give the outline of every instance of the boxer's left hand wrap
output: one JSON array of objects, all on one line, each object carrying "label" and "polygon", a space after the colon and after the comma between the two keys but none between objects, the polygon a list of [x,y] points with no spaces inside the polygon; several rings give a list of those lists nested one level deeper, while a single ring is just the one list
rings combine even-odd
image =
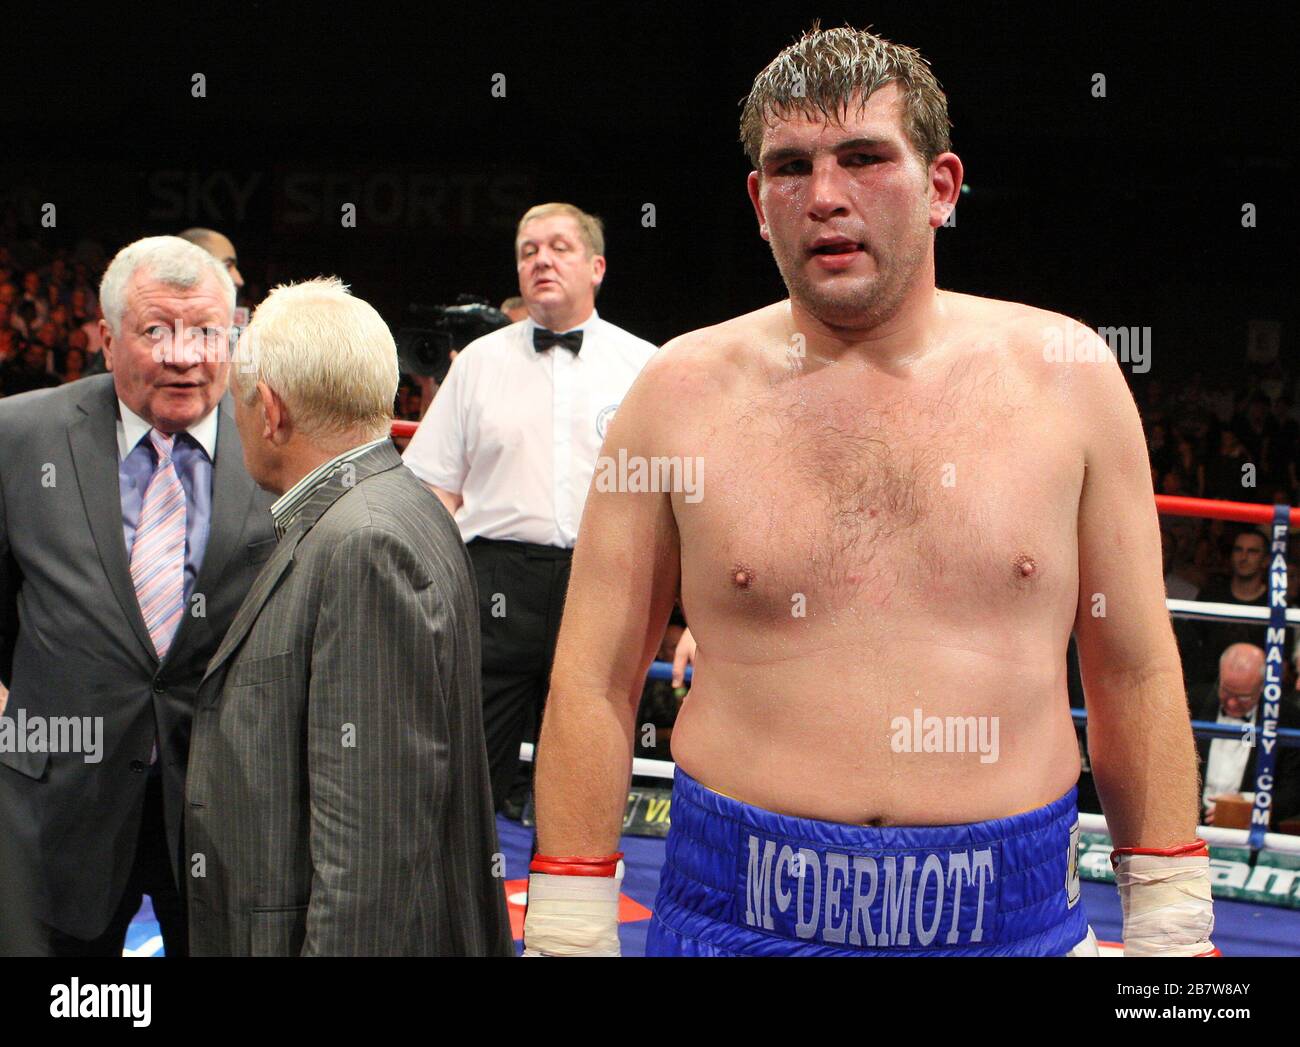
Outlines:
[{"label": "boxer's left hand wrap", "polygon": [[619,956],[618,913],[620,889],[624,871],[621,852],[598,858],[537,856],[531,861],[524,935],[524,956]]},{"label": "boxer's left hand wrap", "polygon": [[1124,956],[1221,956],[1210,939],[1214,923],[1209,876],[1209,851],[1205,840],[1196,839],[1193,843],[1169,848],[1116,848],[1111,855],[1123,910]]}]

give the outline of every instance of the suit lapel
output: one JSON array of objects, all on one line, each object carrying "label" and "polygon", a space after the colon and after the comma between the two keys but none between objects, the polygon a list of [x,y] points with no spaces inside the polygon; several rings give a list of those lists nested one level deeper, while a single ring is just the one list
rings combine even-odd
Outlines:
[{"label": "suit lapel", "polygon": [[89,379],[87,394],[77,404],[78,413],[69,427],[68,436],[76,477],[92,535],[111,587],[125,617],[147,655],[156,662],[157,654],[140,612],[127,557],[123,530],[116,430],[117,419],[114,387],[111,377],[106,375],[102,381]]},{"label": "suit lapel", "polygon": [[281,540],[275,552],[257,577],[244,600],[235,618],[209,663],[203,679],[207,680],[238,649],[281,579],[291,565],[296,547],[303,533],[302,529],[296,527]]}]

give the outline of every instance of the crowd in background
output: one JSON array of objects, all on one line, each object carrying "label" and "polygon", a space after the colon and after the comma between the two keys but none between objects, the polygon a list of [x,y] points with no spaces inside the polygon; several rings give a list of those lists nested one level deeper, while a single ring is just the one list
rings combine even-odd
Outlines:
[{"label": "crowd in background", "polygon": [[104,263],[103,250],[88,242],[75,252],[66,249],[44,258],[0,242],[0,395],[10,395],[74,381],[101,365],[102,351],[98,322],[101,315],[96,291]]},{"label": "crowd in background", "polygon": [[[1296,465],[1300,442],[1300,422],[1296,407],[1296,375],[1285,371],[1280,361],[1253,366],[1243,361],[1232,383],[1209,383],[1199,371],[1174,387],[1156,378],[1134,386],[1134,390],[1146,432],[1154,487],[1158,493],[1244,502],[1295,505],[1300,481]],[[1179,579],[1168,595],[1190,599],[1221,587],[1232,574],[1232,547],[1240,526],[1219,521],[1167,516],[1161,518],[1166,540],[1166,573]],[[1294,598],[1296,573],[1290,579]]]}]

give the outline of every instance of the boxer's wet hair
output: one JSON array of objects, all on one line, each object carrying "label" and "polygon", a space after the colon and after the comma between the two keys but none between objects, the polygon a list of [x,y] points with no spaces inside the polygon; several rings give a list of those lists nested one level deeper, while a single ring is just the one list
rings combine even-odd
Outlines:
[{"label": "boxer's wet hair", "polygon": [[860,108],[874,92],[890,83],[897,83],[903,97],[905,133],[926,164],[950,148],[947,98],[925,59],[916,50],[851,27],[822,30],[817,22],[800,40],[783,50],[756,78],[743,107],[739,136],[750,162],[758,170],[764,130],[795,113],[842,123],[857,92]]}]

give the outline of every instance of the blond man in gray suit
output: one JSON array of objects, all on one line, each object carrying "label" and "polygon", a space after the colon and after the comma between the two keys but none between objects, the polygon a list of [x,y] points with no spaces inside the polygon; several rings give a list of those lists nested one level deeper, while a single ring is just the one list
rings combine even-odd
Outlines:
[{"label": "blond man in gray suit", "polygon": [[511,951],[480,712],[480,657],[475,586],[468,556],[451,516],[403,465],[388,436],[399,368],[393,339],[379,314],[332,278],[278,288],[259,307],[240,344],[231,384],[248,471],[259,485],[279,497],[270,509],[280,541],[208,667],[197,701],[187,795],[186,829],[192,949],[195,955],[508,955]]}]

